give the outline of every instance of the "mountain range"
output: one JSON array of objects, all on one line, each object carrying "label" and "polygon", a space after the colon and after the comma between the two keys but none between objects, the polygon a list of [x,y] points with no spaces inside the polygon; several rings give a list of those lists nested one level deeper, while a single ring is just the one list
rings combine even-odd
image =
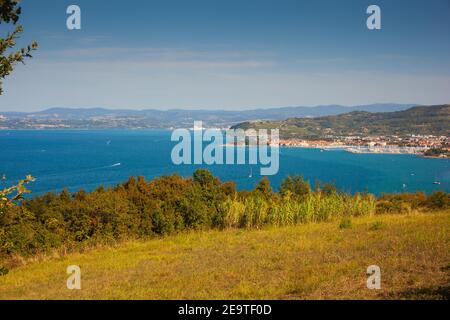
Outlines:
[{"label": "mountain range", "polygon": [[28,129],[51,128],[108,129],[117,128],[169,128],[192,127],[194,120],[202,120],[205,127],[218,127],[223,128],[249,121],[266,120],[278,121],[290,118],[307,118],[325,116],[338,115],[357,111],[366,112],[380,112],[403,111],[415,105],[412,104],[373,104],[348,107],[339,105],[328,105],[312,107],[287,107],[236,111],[226,110],[194,110],[174,109],[164,110],[148,109],[140,110],[93,108],[52,108],[36,112],[0,112],[0,129]]}]

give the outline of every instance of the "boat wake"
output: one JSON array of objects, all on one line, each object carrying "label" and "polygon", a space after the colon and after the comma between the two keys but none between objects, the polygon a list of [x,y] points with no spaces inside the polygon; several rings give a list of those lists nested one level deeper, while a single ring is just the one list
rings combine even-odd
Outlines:
[{"label": "boat wake", "polygon": [[77,170],[73,170],[58,172],[41,175],[40,178],[51,178],[55,176],[69,175],[78,174],[82,174],[95,171],[107,169],[117,167],[123,165],[119,162],[111,165],[99,167],[81,169]]},{"label": "boat wake", "polygon": [[120,161],[119,163],[116,163],[110,166],[107,167],[116,167],[121,165]]}]

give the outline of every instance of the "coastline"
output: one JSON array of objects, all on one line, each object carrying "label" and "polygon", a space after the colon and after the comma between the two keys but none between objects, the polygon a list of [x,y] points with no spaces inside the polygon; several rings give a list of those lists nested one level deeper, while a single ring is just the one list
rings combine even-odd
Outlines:
[{"label": "coastline", "polygon": [[436,156],[426,156],[422,153],[427,150],[427,148],[415,147],[401,147],[397,146],[381,147],[373,147],[353,145],[330,145],[326,146],[320,145],[281,145],[280,143],[280,147],[287,148],[319,149],[325,151],[331,151],[335,150],[344,151],[354,154],[373,154],[410,155],[414,155],[420,157],[432,159],[448,159],[448,157]]},{"label": "coastline", "polygon": [[433,156],[419,155],[420,157],[430,159],[449,159],[449,157],[447,156]]}]

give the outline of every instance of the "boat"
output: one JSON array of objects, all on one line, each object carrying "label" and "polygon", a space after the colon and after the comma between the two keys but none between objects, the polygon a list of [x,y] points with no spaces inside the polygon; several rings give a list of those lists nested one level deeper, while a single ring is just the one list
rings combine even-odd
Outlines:
[{"label": "boat", "polygon": [[250,171],[249,178],[252,178],[252,168]]},{"label": "boat", "polygon": [[441,183],[440,181],[434,181],[433,184],[438,185],[442,184]]}]

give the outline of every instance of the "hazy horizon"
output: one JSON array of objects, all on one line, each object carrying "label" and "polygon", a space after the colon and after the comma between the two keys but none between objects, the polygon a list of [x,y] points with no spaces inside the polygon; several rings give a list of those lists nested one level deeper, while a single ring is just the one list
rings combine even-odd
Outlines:
[{"label": "hazy horizon", "polygon": [[[262,107],[254,106],[231,109],[222,108],[224,109],[193,108],[154,108],[131,108],[119,107],[115,108],[111,107],[96,106],[88,107],[90,106],[76,107],[53,106],[49,107],[39,108],[27,111],[19,110],[0,110],[0,113],[11,113],[15,112],[20,113],[36,113],[54,109],[77,110],[81,109],[84,110],[91,110],[98,109],[116,111],[114,110],[137,111],[145,111],[149,110],[162,111],[173,111],[177,110],[194,111],[218,111],[241,112],[256,110],[284,109],[287,108],[309,108],[332,107],[340,107],[349,108],[373,106],[411,106],[422,106],[421,104],[411,103],[368,103],[370,104],[350,105],[333,104],[315,105],[307,105],[285,106],[274,106]],[[435,105],[450,104],[448,103],[439,103]]]}]

